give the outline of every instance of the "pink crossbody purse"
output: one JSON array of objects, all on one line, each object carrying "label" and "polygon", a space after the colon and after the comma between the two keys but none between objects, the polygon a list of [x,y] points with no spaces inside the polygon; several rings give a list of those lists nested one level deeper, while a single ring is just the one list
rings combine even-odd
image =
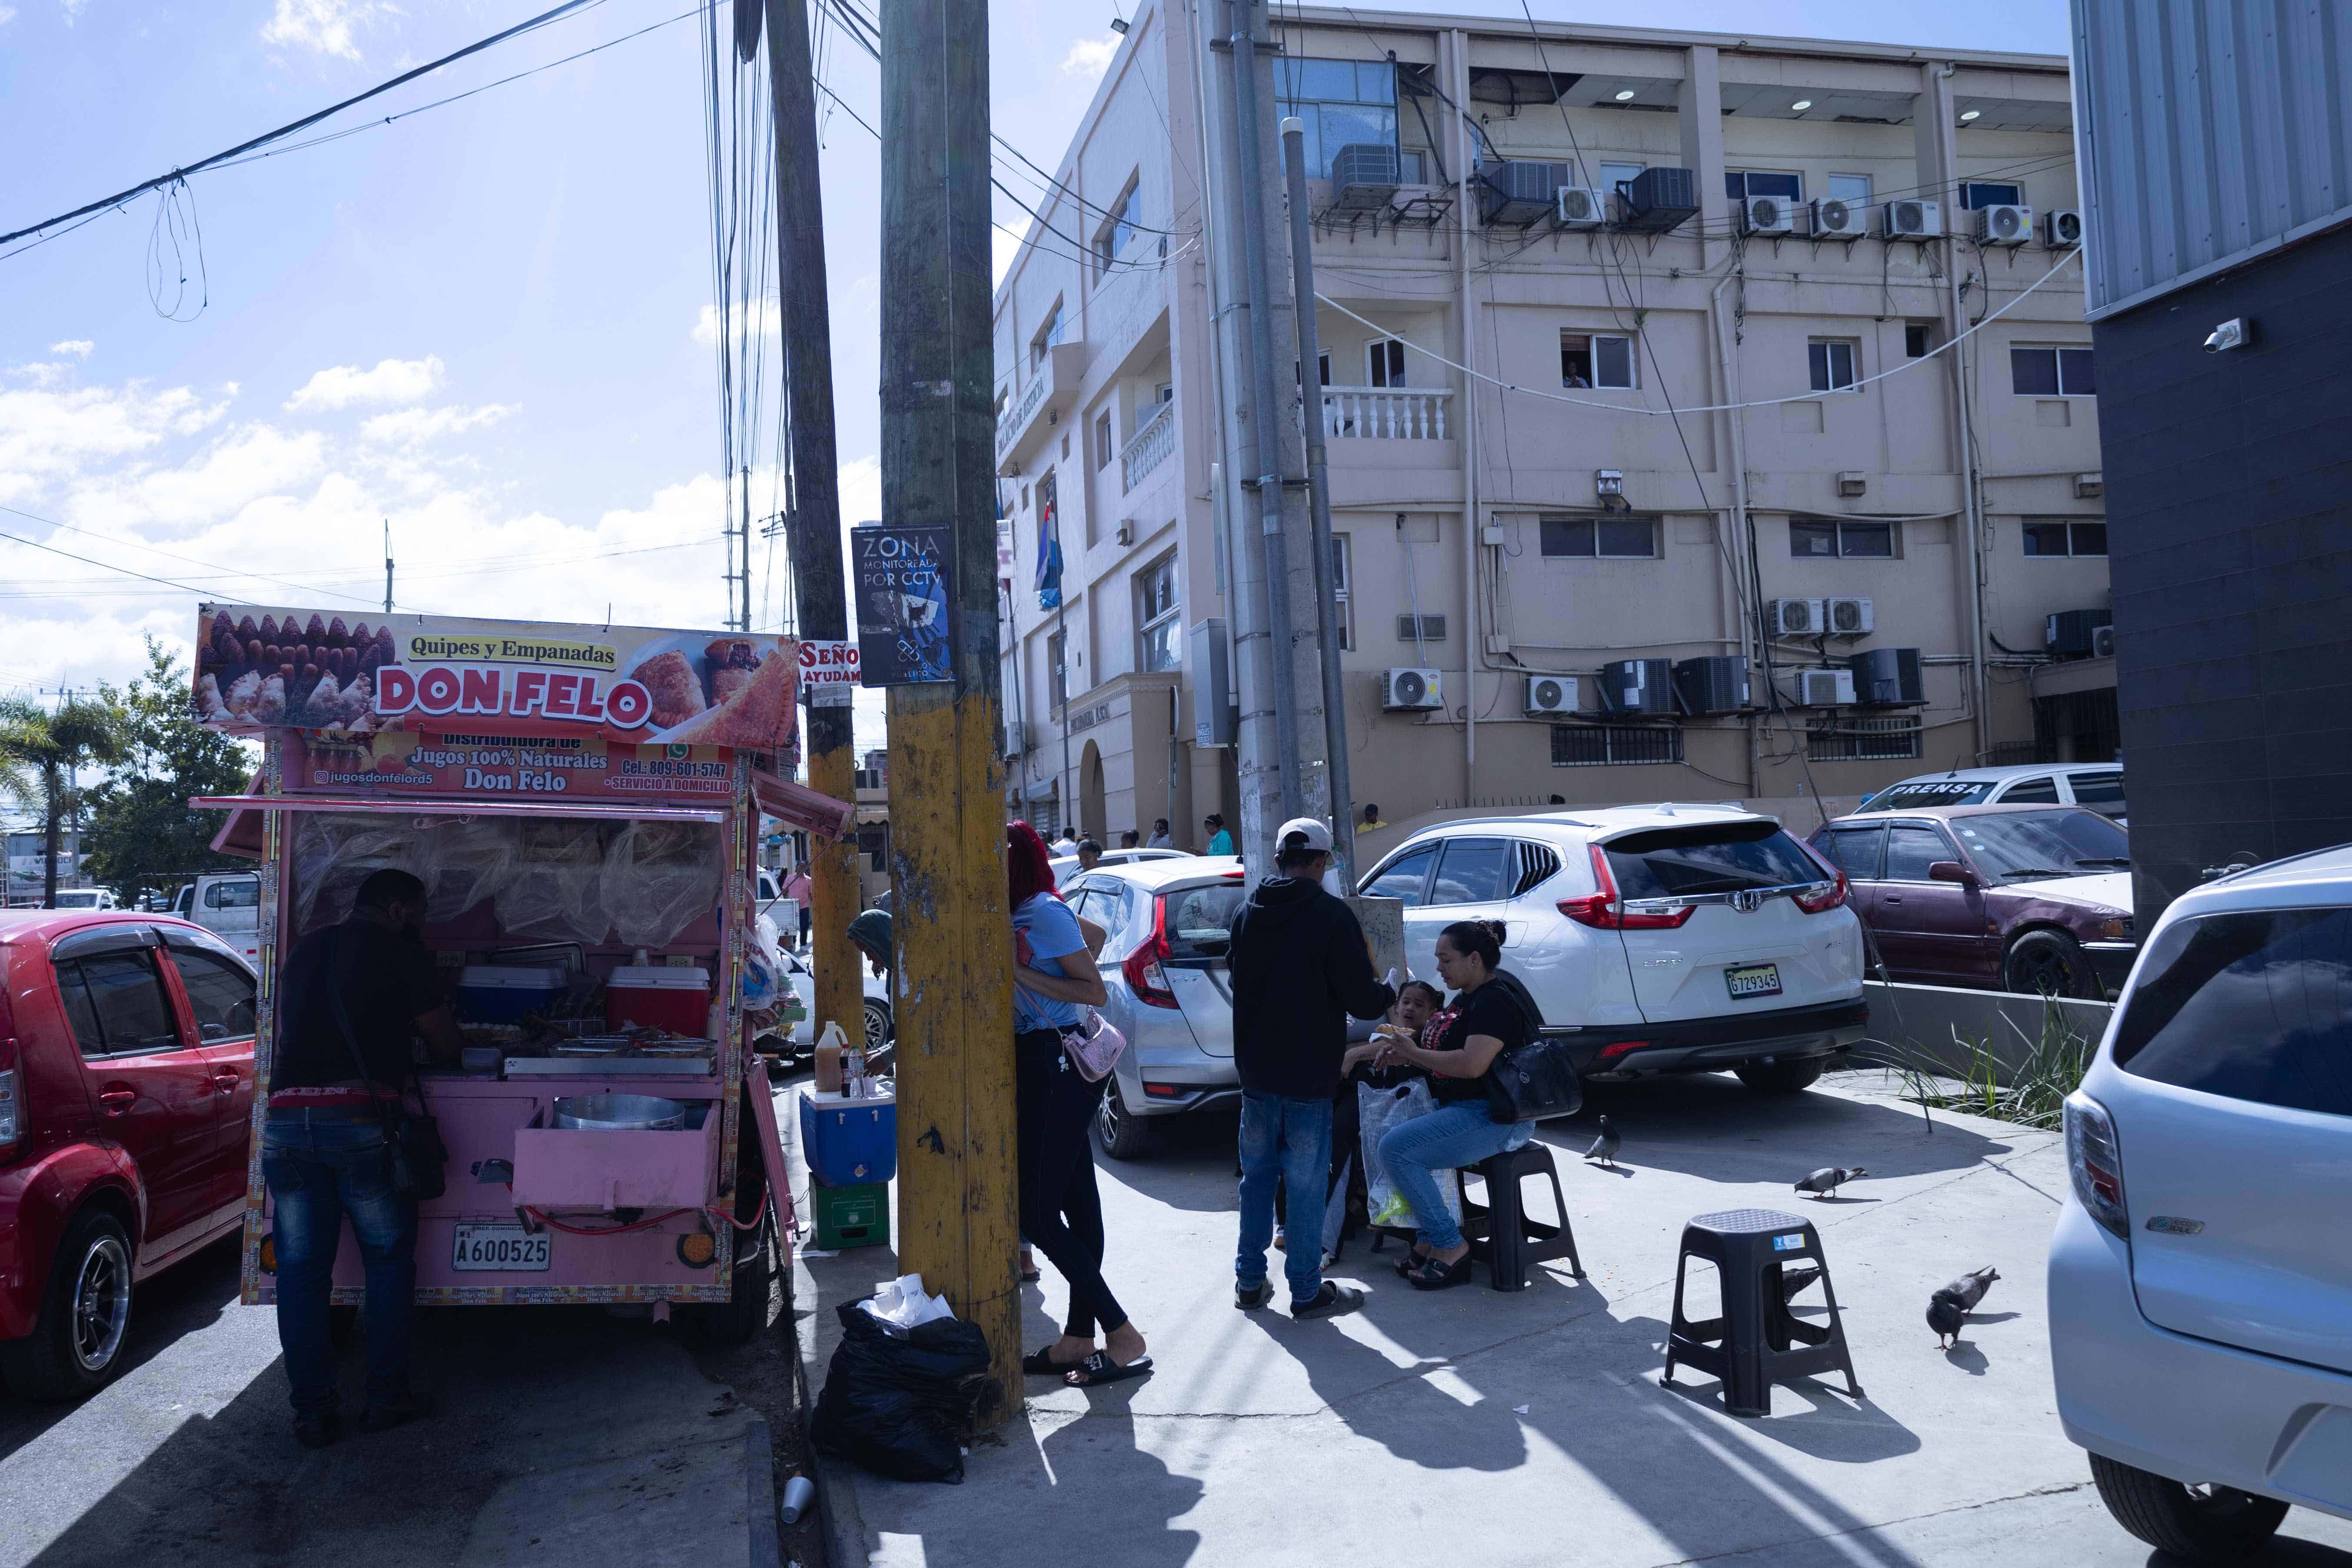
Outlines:
[{"label": "pink crossbody purse", "polygon": [[1110,1073],[1128,1045],[1126,1036],[1094,1009],[1088,1008],[1081,1024],[1064,1029],[1061,1036],[1065,1054],[1088,1082],[1100,1081]]}]

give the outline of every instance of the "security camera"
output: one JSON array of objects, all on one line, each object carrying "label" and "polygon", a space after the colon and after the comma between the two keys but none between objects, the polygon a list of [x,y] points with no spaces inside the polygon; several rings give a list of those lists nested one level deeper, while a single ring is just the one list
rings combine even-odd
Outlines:
[{"label": "security camera", "polygon": [[2244,318],[2235,318],[2217,325],[2204,341],[2203,349],[2210,354],[2247,347],[2252,342],[2253,328],[2251,321]]}]

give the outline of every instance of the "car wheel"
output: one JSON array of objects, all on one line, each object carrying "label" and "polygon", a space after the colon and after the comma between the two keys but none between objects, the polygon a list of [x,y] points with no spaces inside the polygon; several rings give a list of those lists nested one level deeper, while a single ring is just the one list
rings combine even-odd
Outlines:
[{"label": "car wheel", "polygon": [[890,1043],[896,1035],[890,1006],[879,998],[866,997],[863,1005],[865,1048],[871,1053]]},{"label": "car wheel", "polygon": [[1819,1058],[1803,1060],[1750,1064],[1734,1068],[1736,1076],[1750,1089],[1766,1093],[1785,1094],[1800,1092],[1811,1087],[1821,1076],[1824,1064]]},{"label": "car wheel", "polygon": [[2021,935],[2010,948],[2003,965],[2004,988],[2018,994],[2096,999],[2104,995],[2103,988],[2074,939],[2066,933],[2039,929]]},{"label": "car wheel", "polygon": [[2160,1551],[2201,1561],[2242,1563],[2277,1531],[2289,1505],[2225,1487],[2189,1485],[2093,1454],[2089,1461],[2101,1499],[2116,1521],[2131,1534]]},{"label": "car wheel", "polygon": [[[740,1259],[747,1250],[754,1255],[737,1263],[732,1274],[732,1292],[728,1301],[703,1303],[694,1314],[694,1327],[709,1343],[745,1344],[766,1327],[777,1253],[775,1218],[772,1205],[761,1215],[756,1230],[742,1231],[730,1225],[716,1226],[720,1246],[736,1247]],[[747,1162],[735,1203],[739,1216],[745,1206],[758,1207],[765,1193],[764,1173],[758,1162]],[[746,1245],[756,1238],[756,1250]]]},{"label": "car wheel", "polygon": [[1148,1120],[1135,1116],[1125,1109],[1115,1076],[1107,1089],[1095,1118],[1095,1132],[1103,1152],[1113,1159],[1127,1161],[1138,1159],[1149,1152],[1156,1142],[1156,1131]]},{"label": "car wheel", "polygon": [[121,1370],[131,1316],[132,1283],[131,1248],[126,1231],[113,1215],[100,1209],[84,1209],[71,1221],[57,1254],[39,1316],[31,1336],[0,1346],[0,1370],[19,1395],[40,1400],[71,1400],[97,1392]]}]

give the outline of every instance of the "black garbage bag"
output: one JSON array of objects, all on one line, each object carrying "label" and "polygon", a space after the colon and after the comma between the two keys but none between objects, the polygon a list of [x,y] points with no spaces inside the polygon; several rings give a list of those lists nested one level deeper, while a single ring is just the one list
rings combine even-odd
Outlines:
[{"label": "black garbage bag", "polygon": [[979,1326],[959,1319],[938,1320],[904,1331],[883,1322],[854,1302],[837,1307],[845,1335],[834,1353],[810,1427],[816,1447],[891,1479],[961,1482],[964,1475],[961,1441],[971,1426],[987,1392],[990,1349]]}]

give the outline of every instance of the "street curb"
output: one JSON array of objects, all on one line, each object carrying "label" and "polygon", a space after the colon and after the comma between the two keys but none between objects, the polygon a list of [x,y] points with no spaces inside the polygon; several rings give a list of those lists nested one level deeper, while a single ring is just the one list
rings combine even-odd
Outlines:
[{"label": "street curb", "polygon": [[774,1481],[774,1463],[772,1433],[764,1418],[753,1415],[745,1430],[746,1509],[749,1561],[752,1568],[783,1568]]}]

